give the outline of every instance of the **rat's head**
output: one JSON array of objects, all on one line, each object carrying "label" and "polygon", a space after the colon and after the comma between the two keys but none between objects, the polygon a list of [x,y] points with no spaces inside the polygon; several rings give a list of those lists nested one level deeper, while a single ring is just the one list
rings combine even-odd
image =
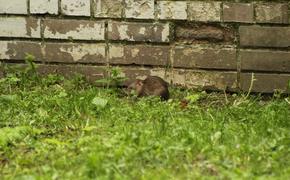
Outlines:
[{"label": "rat's head", "polygon": [[142,91],[143,85],[143,81],[139,79],[136,79],[135,81],[130,84],[129,85],[127,88],[130,93],[133,91],[138,94]]}]

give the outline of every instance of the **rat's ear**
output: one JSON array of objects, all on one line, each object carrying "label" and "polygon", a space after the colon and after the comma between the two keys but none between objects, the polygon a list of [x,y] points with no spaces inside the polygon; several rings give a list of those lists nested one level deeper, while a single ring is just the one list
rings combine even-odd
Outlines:
[{"label": "rat's ear", "polygon": [[141,86],[143,85],[143,81],[139,79],[136,79],[136,85]]}]

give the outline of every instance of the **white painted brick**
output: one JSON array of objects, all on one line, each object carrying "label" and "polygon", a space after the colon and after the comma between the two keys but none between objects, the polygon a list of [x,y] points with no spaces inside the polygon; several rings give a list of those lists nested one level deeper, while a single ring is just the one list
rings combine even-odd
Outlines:
[{"label": "white painted brick", "polygon": [[46,43],[44,44],[43,53],[44,61],[51,62],[84,62],[97,63],[95,62],[104,63],[105,61],[105,54],[106,56],[105,49],[106,45],[104,44],[100,44],[92,43],[94,44],[80,43]]},{"label": "white painted brick", "polygon": [[125,8],[125,16],[126,18],[143,19],[154,19],[154,0],[125,0],[126,7]]},{"label": "white painted brick", "polygon": [[40,32],[40,20],[38,19],[33,18],[15,17],[0,17],[0,37],[26,37],[39,38],[41,37]]},{"label": "white painted brick", "polygon": [[45,20],[44,21],[44,38],[57,39],[66,39],[87,40],[104,40],[105,38],[105,23],[102,21],[97,22],[93,21],[81,20],[75,20],[53,19],[47,19]]},{"label": "white painted brick", "polygon": [[30,0],[30,10],[31,14],[47,14],[45,13],[52,14],[58,14],[58,0]]},{"label": "white painted brick", "polygon": [[94,2],[94,16],[97,17],[104,17],[117,18],[121,18],[122,16],[122,12],[124,8],[123,4],[123,0],[93,0]]},{"label": "white painted brick", "polygon": [[27,14],[27,1],[25,0],[0,0],[0,14]]},{"label": "white painted brick", "polygon": [[133,41],[137,41],[162,42],[169,42],[170,40],[170,24],[168,23],[145,23],[127,22],[109,21],[108,26],[108,38],[111,40],[118,40]]},{"label": "white painted brick", "polygon": [[158,1],[158,18],[161,19],[172,19],[183,20],[187,19],[187,5],[186,1]]},{"label": "white painted brick", "polygon": [[217,22],[221,21],[221,2],[207,2],[199,1],[189,2],[188,13],[189,19],[193,21],[204,21]]},{"label": "white painted brick", "polygon": [[62,0],[61,3],[61,8],[62,12],[64,15],[79,16],[90,16],[90,0]]}]

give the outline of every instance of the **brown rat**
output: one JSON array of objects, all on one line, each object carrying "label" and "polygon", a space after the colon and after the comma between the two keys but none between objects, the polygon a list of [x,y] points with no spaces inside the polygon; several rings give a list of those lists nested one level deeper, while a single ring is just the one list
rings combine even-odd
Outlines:
[{"label": "brown rat", "polygon": [[127,87],[130,90],[135,90],[137,94],[138,97],[151,96],[158,96],[162,99],[160,100],[168,100],[170,95],[169,96],[168,83],[161,78],[157,76],[146,76],[148,77],[144,80],[137,79]]}]

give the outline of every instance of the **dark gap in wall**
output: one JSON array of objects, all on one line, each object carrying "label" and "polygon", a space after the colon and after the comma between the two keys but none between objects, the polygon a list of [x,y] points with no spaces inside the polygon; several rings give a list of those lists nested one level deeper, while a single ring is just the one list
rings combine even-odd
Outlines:
[{"label": "dark gap in wall", "polygon": [[290,70],[289,72],[275,71],[271,70],[273,71],[266,70],[268,71],[264,70],[241,70],[241,73],[256,73],[271,74],[290,74]]}]

